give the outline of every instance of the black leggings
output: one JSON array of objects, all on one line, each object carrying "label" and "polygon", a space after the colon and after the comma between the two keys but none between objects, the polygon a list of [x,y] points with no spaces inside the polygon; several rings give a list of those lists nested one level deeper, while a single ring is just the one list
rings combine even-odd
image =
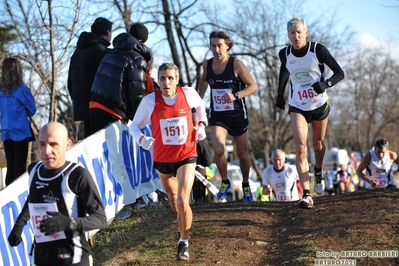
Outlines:
[{"label": "black leggings", "polygon": [[7,163],[6,186],[10,184],[20,176],[26,172],[27,157],[28,155],[29,139],[19,141],[7,140],[3,142],[4,146],[5,155]]}]

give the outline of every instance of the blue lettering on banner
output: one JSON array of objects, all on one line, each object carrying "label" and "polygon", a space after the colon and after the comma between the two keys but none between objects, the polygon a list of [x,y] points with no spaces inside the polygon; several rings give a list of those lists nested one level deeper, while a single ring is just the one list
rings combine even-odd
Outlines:
[{"label": "blue lettering on banner", "polygon": [[102,199],[104,208],[108,205],[112,206],[112,201],[111,190],[108,198],[105,189],[104,174],[103,176],[102,166],[99,158],[94,158],[92,161],[94,175],[98,181],[101,180],[97,185]]},{"label": "blue lettering on banner", "polygon": [[112,165],[109,159],[108,152],[109,151],[108,148],[107,142],[104,142],[103,145],[104,155],[107,166],[107,175],[108,179],[112,182],[112,185],[114,189],[115,195],[114,202],[116,202],[116,196],[122,196],[122,187],[116,180],[111,170],[111,165]]},{"label": "blue lettering on banner", "polygon": [[80,155],[79,157],[78,155],[77,162],[78,163],[80,164],[84,167],[82,168],[88,169],[86,162],[83,156],[84,155]]},{"label": "blue lettering on banner", "polygon": [[[145,151],[144,155],[145,157],[145,165],[141,164],[140,166],[141,168],[149,170],[148,177],[148,182],[155,179],[159,179],[159,176],[157,170],[152,166],[154,166],[153,155],[150,151]],[[145,136],[150,136],[152,135],[152,129],[151,125],[148,127],[146,127],[141,130]]]},{"label": "blue lettering on banner", "polygon": [[[1,212],[5,221],[14,221],[14,223],[8,222],[0,223],[0,237],[3,241],[3,245],[0,245],[0,249],[2,256],[2,261],[3,265],[11,265],[11,261],[14,262],[20,261],[23,263],[20,265],[30,265],[30,257],[25,257],[21,256],[21,255],[30,253],[26,249],[25,243],[23,242],[19,244],[16,248],[9,245],[7,240],[8,236],[3,236],[3,230],[2,225],[5,225],[5,232],[11,232],[13,227],[16,220],[19,215],[19,210],[16,202],[9,202],[3,206],[2,205]],[[29,223],[24,227],[23,234],[25,237],[27,243],[33,243],[31,223],[27,222]],[[28,190],[18,196],[18,202],[21,210],[24,205],[28,194]],[[8,257],[7,246],[10,252],[11,258]]]},{"label": "blue lettering on banner", "polygon": [[117,202],[117,196],[122,196],[122,188],[120,184],[116,180],[111,170],[111,163],[109,160],[109,152],[107,142],[104,142],[102,146],[103,146],[103,152],[105,159],[107,178],[112,182],[113,191],[109,191],[109,195],[107,195],[107,191],[105,191],[106,187],[105,182],[105,178],[103,174],[104,164],[99,158],[95,158],[92,160],[92,164],[95,177],[96,178],[99,190],[102,200],[104,208],[108,205],[112,206],[113,202]]},{"label": "blue lettering on banner", "polygon": [[138,161],[139,160],[141,156],[137,156],[137,157],[135,156],[139,154],[134,154],[134,149],[133,145],[135,144],[129,132],[125,130],[126,131],[123,131],[121,135],[122,135],[122,155],[126,173],[127,173],[130,184],[133,190],[135,190],[138,185],[139,185],[141,176],[138,174],[136,174],[137,170],[134,161],[135,157]]},{"label": "blue lettering on banner", "polygon": [[[102,200],[103,207],[105,208],[107,204],[107,201],[105,195],[105,186],[104,177],[102,173],[102,168],[99,163],[98,158],[97,158],[93,160],[93,166],[95,174],[94,174],[93,178],[96,178],[97,182],[97,184]],[[83,155],[81,154],[77,159],[77,163],[82,165],[83,168],[88,169],[86,161]],[[112,200],[108,202],[108,205],[112,205]]]},{"label": "blue lettering on banner", "polygon": [[[149,177],[149,181],[152,179],[159,179],[159,176],[155,168],[153,168],[153,156],[151,152],[149,151],[145,151],[145,156],[149,163],[146,164],[146,165],[150,172]],[[148,136],[152,135],[152,127],[150,126],[142,129],[143,134]],[[144,167],[143,164],[142,167]]]},{"label": "blue lettering on banner", "polygon": [[107,142],[104,142],[103,145],[104,156],[106,161],[107,172],[107,176],[111,182],[113,186],[115,196],[114,201],[114,202],[118,201],[115,199],[117,198],[116,195],[118,196],[122,196],[122,187],[116,180],[111,170],[111,163],[109,159],[109,151],[108,147]]},{"label": "blue lettering on banner", "polygon": [[[98,158],[97,158],[93,160],[93,162],[94,176],[91,176],[97,180],[97,184],[102,201],[102,202],[104,209],[107,205],[107,201],[105,195],[105,186],[104,177],[102,173],[102,168],[99,163]],[[77,163],[81,164],[83,168],[88,169],[86,162],[86,161],[83,155],[79,155],[77,159]],[[112,200],[108,201],[108,205],[112,205]]]},{"label": "blue lettering on banner", "polygon": [[95,158],[92,160],[92,164],[95,178],[96,178],[99,191],[102,201],[103,206],[104,208],[108,205],[112,205],[112,203],[111,194],[108,201],[108,198],[106,194],[106,187],[102,170],[102,166],[100,162],[99,158]]},{"label": "blue lettering on banner", "polygon": [[[141,184],[151,182],[155,176],[159,178],[152,166],[153,166],[152,154],[151,151],[142,149],[134,140],[128,130],[124,130],[122,133],[122,152],[125,169],[128,176],[129,181],[132,188],[134,190]],[[147,136],[152,134],[149,128],[145,127],[143,130],[143,134],[147,135]],[[138,162],[136,167],[135,160]],[[137,151],[135,154],[135,149]]]},{"label": "blue lettering on banner", "polygon": [[[0,252],[2,255],[2,261],[3,265],[10,265],[10,259],[6,254],[8,255],[7,247],[11,247],[9,245],[4,243],[8,243],[7,237],[9,236],[3,236],[3,225],[5,225],[5,232],[11,232],[11,223],[10,223],[4,222],[6,223],[0,223],[0,239],[2,239],[3,245],[0,245]],[[13,217],[17,217],[18,216],[18,212],[16,204],[13,202],[9,202],[9,203],[3,206],[1,210],[4,218],[4,221],[10,221],[14,220],[15,222],[15,218],[11,220],[9,213],[10,209],[12,211],[12,215]],[[11,248],[11,256],[13,257],[13,261],[16,261],[16,257],[15,250]]]}]

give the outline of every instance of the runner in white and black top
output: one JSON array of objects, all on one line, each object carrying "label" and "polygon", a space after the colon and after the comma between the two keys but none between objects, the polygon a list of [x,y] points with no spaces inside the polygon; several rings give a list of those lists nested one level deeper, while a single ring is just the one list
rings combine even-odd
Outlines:
[{"label": "runner in white and black top", "polygon": [[89,258],[91,251],[85,235],[86,231],[105,228],[107,221],[101,198],[94,180],[88,171],[77,164],[66,161],[65,154],[70,145],[66,128],[61,123],[51,122],[41,129],[39,135],[39,145],[38,149],[42,160],[41,162],[31,164],[28,168],[29,176],[29,195],[8,239],[11,246],[17,246],[22,240],[22,230],[30,218],[34,232],[34,241],[32,254],[35,265],[71,265],[78,266],[89,265]]},{"label": "runner in white and black top", "polygon": [[199,84],[199,94],[203,98],[209,84],[211,91],[211,101],[209,118],[209,122],[214,153],[214,159],[222,179],[222,183],[217,198],[222,199],[226,198],[231,185],[227,175],[227,160],[225,154],[225,146],[228,134],[233,136],[236,146],[236,151],[243,177],[243,201],[250,202],[254,199],[249,184],[249,173],[251,165],[251,160],[248,150],[248,116],[244,98],[252,94],[257,91],[257,85],[244,63],[240,60],[229,55],[228,51],[233,47],[234,43],[229,35],[225,31],[212,31],[209,37],[210,43],[210,47],[214,57],[204,62],[203,67],[203,72]]},{"label": "runner in white and black top", "polygon": [[[288,22],[287,27],[288,36],[292,45],[282,49],[279,53],[281,64],[279,79],[278,94],[276,103],[276,107],[285,110],[285,105],[284,94],[285,88],[289,79],[289,113],[291,117],[291,126],[294,137],[297,162],[296,163],[297,169],[304,191],[303,198],[298,202],[298,206],[304,208],[313,208],[313,201],[310,194],[309,185],[309,168],[307,158],[308,153],[307,148],[308,128],[307,124],[311,123],[313,134],[312,138],[315,155],[315,164],[314,168],[315,178],[315,193],[322,194],[324,190],[324,182],[322,174],[322,162],[324,157],[325,151],[324,139],[328,122],[328,117],[330,109],[326,89],[331,87],[344,78],[344,72],[325,46],[314,42],[307,42],[308,31],[305,21],[299,18],[294,18]],[[333,74],[329,79],[325,75],[325,64],[332,70]]]},{"label": "runner in white and black top", "polygon": [[390,186],[395,187],[393,180],[393,175],[392,168],[394,162],[399,165],[399,158],[396,152],[390,151],[388,148],[388,141],[384,139],[378,139],[375,143],[374,148],[368,151],[364,156],[362,161],[356,170],[357,175],[372,187],[367,188],[385,188]]},{"label": "runner in white and black top", "polygon": [[271,191],[273,193],[273,197],[275,201],[295,201],[299,200],[299,194],[297,184],[299,181],[299,177],[295,166],[290,165],[286,163],[286,156],[284,151],[278,149],[272,152],[272,165],[270,165],[264,169],[262,182],[263,190],[263,195],[270,195]]}]

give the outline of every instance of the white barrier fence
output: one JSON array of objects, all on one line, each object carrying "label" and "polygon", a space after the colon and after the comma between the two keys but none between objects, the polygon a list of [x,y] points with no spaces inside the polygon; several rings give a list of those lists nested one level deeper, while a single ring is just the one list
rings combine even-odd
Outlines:
[{"label": "white barrier fence", "polygon": [[[90,171],[98,187],[105,209],[108,221],[114,218],[117,213],[126,205],[134,203],[138,197],[156,190],[163,190],[161,183],[155,169],[153,169],[152,152],[141,149],[134,141],[126,125],[120,122],[115,123],[80,142],[74,145],[67,153],[67,160],[77,162]],[[28,196],[28,175],[25,174],[0,192],[0,245],[0,265],[17,266],[31,265],[31,259],[29,255],[33,241],[33,232],[30,222],[24,227],[22,243],[16,247],[10,247],[7,238]],[[146,135],[152,134],[149,126],[143,129]]]}]

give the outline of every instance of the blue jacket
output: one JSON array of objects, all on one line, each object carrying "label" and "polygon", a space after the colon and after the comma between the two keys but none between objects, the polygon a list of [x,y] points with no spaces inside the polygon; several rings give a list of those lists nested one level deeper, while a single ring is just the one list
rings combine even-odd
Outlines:
[{"label": "blue jacket", "polygon": [[26,84],[22,84],[9,95],[0,90],[0,128],[2,139],[2,141],[8,140],[10,139],[14,141],[20,141],[25,139],[31,137],[30,123],[28,118],[36,113],[36,105],[35,100],[29,88]]}]

